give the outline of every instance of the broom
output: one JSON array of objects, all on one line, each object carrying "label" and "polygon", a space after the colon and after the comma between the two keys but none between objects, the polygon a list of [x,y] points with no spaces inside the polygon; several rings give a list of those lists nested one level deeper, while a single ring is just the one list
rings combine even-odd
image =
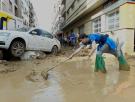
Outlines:
[{"label": "broom", "polygon": [[[57,64],[46,71],[42,71],[41,74],[42,77],[46,80],[47,80],[49,75],[48,72],[54,69],[58,66],[64,63],[69,60],[76,54],[79,52],[80,52],[80,50],[85,46],[81,46],[81,47],[77,49],[74,53],[69,56],[71,57],[69,57],[63,61]],[[89,58],[92,56],[96,49],[96,48],[89,53]]]}]

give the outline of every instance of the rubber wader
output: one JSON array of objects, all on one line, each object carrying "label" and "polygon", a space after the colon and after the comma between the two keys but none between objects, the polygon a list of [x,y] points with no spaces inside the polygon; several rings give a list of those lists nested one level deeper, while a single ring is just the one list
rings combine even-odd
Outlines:
[{"label": "rubber wader", "polygon": [[123,54],[121,53],[122,54],[118,57],[119,65],[119,70],[129,71],[130,69],[130,67],[127,62]]},{"label": "rubber wader", "polygon": [[103,57],[101,56],[103,55],[98,55],[97,53],[96,57],[95,68],[95,72],[99,71],[99,70],[104,73],[106,73],[105,62]]}]

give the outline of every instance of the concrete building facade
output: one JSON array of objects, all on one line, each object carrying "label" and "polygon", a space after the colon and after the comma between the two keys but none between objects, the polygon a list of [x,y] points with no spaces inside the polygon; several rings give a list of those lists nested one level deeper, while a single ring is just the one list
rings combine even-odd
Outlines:
[{"label": "concrete building facade", "polygon": [[21,15],[23,20],[23,24],[27,27],[29,26],[29,7],[30,1],[28,0],[20,0],[21,5],[20,6],[21,10],[20,8],[21,12]]},{"label": "concrete building facade", "polygon": [[61,1],[66,1],[64,10],[64,13],[62,13],[62,17],[66,18],[65,19],[65,21],[63,23],[62,29],[64,32],[68,34],[72,31],[73,31],[76,33],[85,33],[87,34],[100,32],[98,33],[109,33],[110,31],[114,31],[116,36],[118,37],[120,41],[125,43],[123,49],[126,53],[133,53],[135,50],[135,11],[134,13],[135,7],[135,0],[63,0]]},{"label": "concrete building facade", "polygon": [[32,27],[36,27],[37,25],[37,21],[38,23],[37,18],[36,13],[35,13],[33,5],[30,1],[29,3],[29,26]]},{"label": "concrete building facade", "polygon": [[32,26],[30,21],[32,20],[35,15],[34,13],[32,18],[30,15],[31,15],[30,10],[33,14],[34,12],[33,7],[32,9],[30,8],[31,4],[30,0],[0,0],[0,22],[1,20],[0,25],[0,29],[3,30],[5,29],[10,30],[14,30],[24,27],[29,27],[29,26],[31,27]]},{"label": "concrete building facade", "polygon": [[62,28],[62,24],[64,21],[64,19],[61,14],[63,9],[64,9],[64,5],[62,4],[62,0],[56,0],[55,3],[54,7],[54,11],[55,15],[54,16],[54,20],[52,26],[53,24],[52,29],[53,34],[57,34],[62,33],[61,26]]}]

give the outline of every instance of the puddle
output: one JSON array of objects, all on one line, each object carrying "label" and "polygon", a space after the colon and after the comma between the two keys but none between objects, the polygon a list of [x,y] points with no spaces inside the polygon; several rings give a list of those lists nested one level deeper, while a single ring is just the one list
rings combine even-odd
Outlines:
[{"label": "puddle", "polygon": [[101,73],[97,73],[93,72],[94,64],[94,62],[87,61],[85,58],[77,58],[70,61],[66,63],[49,72],[49,77],[47,81],[43,80],[37,81],[38,82],[33,82],[26,79],[26,76],[30,74],[31,73],[33,69],[39,71],[56,64],[59,61],[50,59],[46,60],[38,61],[23,61],[13,62],[8,65],[9,66],[4,66],[0,65],[0,67],[7,68],[12,68],[16,69],[16,71],[9,73],[1,73],[0,76],[0,102],[102,102],[134,102],[135,93],[135,70],[133,66],[134,64],[132,60],[131,63],[132,67],[130,72],[119,71],[118,68],[118,63],[115,58],[110,58],[112,59],[107,60],[109,58],[106,58],[107,70],[108,71],[106,75]]}]

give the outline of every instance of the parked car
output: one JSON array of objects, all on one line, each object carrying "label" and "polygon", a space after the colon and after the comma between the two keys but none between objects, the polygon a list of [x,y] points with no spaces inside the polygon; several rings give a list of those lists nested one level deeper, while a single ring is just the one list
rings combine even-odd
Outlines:
[{"label": "parked car", "polygon": [[51,53],[56,54],[60,51],[61,47],[60,43],[53,35],[46,31],[40,28],[34,28],[30,30],[26,29],[21,29],[17,31],[13,31],[1,30],[0,33],[0,49],[8,51],[5,53],[9,52],[7,53],[15,57],[19,57],[23,55],[25,51],[32,50],[33,52],[33,50],[48,52],[53,52]]}]

